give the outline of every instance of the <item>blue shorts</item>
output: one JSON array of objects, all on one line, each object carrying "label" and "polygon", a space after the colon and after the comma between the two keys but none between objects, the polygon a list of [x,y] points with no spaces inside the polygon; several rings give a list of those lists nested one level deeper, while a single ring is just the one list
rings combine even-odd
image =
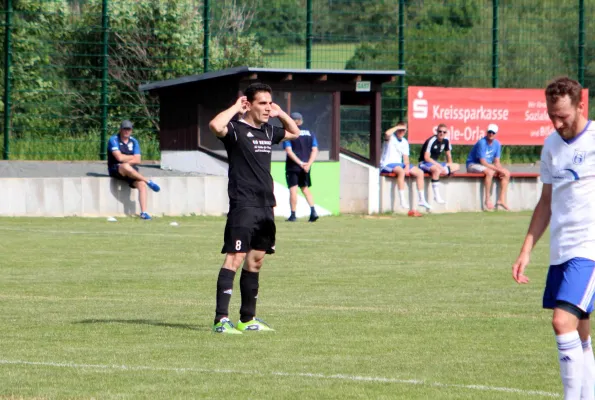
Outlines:
[{"label": "blue shorts", "polygon": [[[400,167],[404,169],[405,168],[405,164],[403,163],[391,163],[386,165],[381,169],[380,173],[392,173],[395,167]],[[409,163],[409,167],[410,169],[414,166],[410,164]]]},{"label": "blue shorts", "polygon": [[591,313],[593,310],[593,303],[595,292],[595,261],[583,258],[573,258],[559,265],[551,265],[549,268],[543,299],[543,308],[552,309],[556,307],[558,301],[566,302],[574,305],[586,313]]},{"label": "blue shorts", "polygon": [[[435,164],[428,162],[420,162],[419,165],[419,167],[422,171],[430,173],[430,168]],[[442,167],[446,167],[447,163],[445,162],[439,162],[439,163]]]}]

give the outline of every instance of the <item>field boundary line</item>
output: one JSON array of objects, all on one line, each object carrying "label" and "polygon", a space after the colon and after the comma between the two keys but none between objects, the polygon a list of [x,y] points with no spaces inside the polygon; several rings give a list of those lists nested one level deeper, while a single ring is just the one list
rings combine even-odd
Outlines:
[{"label": "field boundary line", "polygon": [[560,394],[551,392],[535,390],[526,390],[514,388],[480,385],[450,384],[446,383],[432,382],[415,379],[403,379],[369,376],[364,376],[341,374],[299,373],[273,371],[268,372],[237,370],[172,367],[137,366],[119,365],[95,364],[81,364],[66,362],[49,362],[18,360],[8,360],[0,359],[0,365],[21,365],[46,367],[99,370],[136,371],[156,371],[182,373],[237,374],[266,377],[267,376],[295,377],[321,379],[324,380],[338,380],[352,382],[385,383],[426,386],[430,387],[449,388],[483,391],[513,393],[531,396],[538,396],[554,398],[561,398]]}]

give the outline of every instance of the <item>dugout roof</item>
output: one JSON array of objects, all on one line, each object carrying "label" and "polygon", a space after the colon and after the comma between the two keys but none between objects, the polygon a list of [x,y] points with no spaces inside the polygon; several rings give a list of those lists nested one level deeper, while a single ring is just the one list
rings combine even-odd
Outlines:
[{"label": "dugout roof", "polygon": [[[341,116],[352,121],[357,114],[359,126],[357,133],[364,139],[369,138],[369,155],[362,160],[377,166],[380,158],[381,132],[381,93],[383,84],[395,81],[397,76],[405,76],[404,70],[344,70],[256,68],[243,66],[167,80],[147,83],[139,86],[139,90],[160,97],[160,150],[201,150],[225,159],[222,145],[208,130],[208,122],[222,110],[232,105],[245,87],[254,82],[266,83],[272,87],[274,101],[280,104],[286,112],[300,111],[308,122],[316,122],[316,126],[309,128],[317,131],[322,160],[338,160],[340,151],[351,153],[340,146],[342,129]],[[273,159],[285,158],[284,152],[279,151]]]}]

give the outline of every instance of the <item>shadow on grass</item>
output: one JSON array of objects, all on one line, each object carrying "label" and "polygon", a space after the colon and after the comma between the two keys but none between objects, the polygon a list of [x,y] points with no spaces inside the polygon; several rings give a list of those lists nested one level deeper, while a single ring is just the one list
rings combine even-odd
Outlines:
[{"label": "shadow on grass", "polygon": [[187,324],[172,323],[168,323],[160,321],[141,319],[134,319],[130,320],[120,319],[87,319],[85,320],[77,321],[73,323],[80,324],[100,324],[119,323],[126,324],[147,325],[172,328],[184,329],[202,331],[207,330],[211,330],[211,326],[206,326]]}]

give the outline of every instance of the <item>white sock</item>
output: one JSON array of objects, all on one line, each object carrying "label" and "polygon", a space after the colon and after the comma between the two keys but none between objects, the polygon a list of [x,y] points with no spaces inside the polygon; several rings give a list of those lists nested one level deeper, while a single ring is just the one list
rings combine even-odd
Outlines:
[{"label": "white sock", "polygon": [[403,190],[399,190],[399,196],[401,204],[403,204],[405,201],[405,191]]},{"label": "white sock", "polygon": [[561,379],[564,387],[564,399],[580,399],[584,368],[584,360],[583,349],[578,331],[574,331],[566,334],[556,336],[556,340],[558,348]]},{"label": "white sock", "polygon": [[421,203],[425,203],[426,201],[425,197],[424,190],[418,190],[418,194],[419,202]]},{"label": "white sock", "polygon": [[581,394],[581,400],[595,400],[595,361],[592,348],[590,335],[587,340],[582,342],[582,346],[584,359],[584,364]]},{"label": "white sock", "polygon": [[434,199],[437,201],[442,202],[442,199],[440,193],[439,186],[440,188],[440,182],[438,181],[436,182],[432,182],[432,188],[434,196]]}]

